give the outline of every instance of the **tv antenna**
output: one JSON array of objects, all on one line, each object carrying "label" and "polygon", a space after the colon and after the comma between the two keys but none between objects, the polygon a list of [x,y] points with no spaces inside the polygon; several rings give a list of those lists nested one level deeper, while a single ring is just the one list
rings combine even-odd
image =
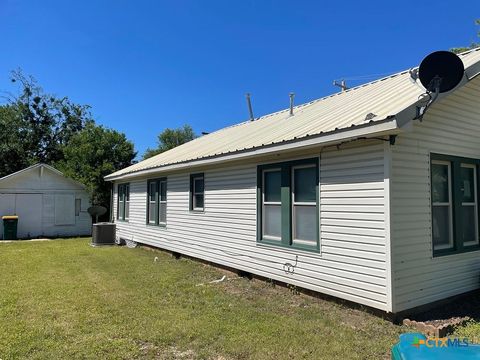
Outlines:
[{"label": "tv antenna", "polygon": [[343,92],[349,89],[346,84],[346,82],[343,78],[342,81],[341,79],[339,83],[337,80],[335,80],[333,81],[333,85],[341,88],[342,93]]}]

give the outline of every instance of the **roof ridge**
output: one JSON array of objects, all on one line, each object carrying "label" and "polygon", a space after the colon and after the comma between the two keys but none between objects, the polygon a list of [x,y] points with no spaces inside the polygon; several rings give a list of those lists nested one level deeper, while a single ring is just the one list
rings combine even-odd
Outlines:
[{"label": "roof ridge", "polygon": [[[294,106],[294,109],[305,107],[325,100],[329,98],[342,95],[348,92],[352,93],[351,92],[367,86],[372,85],[378,82],[386,80],[397,76],[402,75],[411,70],[411,68],[397,72],[391,74],[371,81],[366,83],[361,84],[343,91],[330,94],[298,105]],[[250,123],[250,122],[257,121],[280,114],[284,112],[289,112],[289,107],[284,109],[280,110],[257,117],[252,120],[248,120],[237,123],[221,128],[210,133],[207,136],[211,134],[220,132],[220,131]]]},{"label": "roof ridge", "polygon": [[[392,74],[385,76],[379,78],[356,86],[345,90],[346,91],[337,92],[294,106],[294,110],[295,109],[311,105],[335,96],[339,96],[346,93],[354,91],[367,86],[372,85],[381,81],[395,77],[406,73],[412,69],[418,68],[420,66],[415,66],[408,69],[392,73]],[[280,110],[257,117],[252,121],[256,121],[276,115],[289,111],[289,107],[284,109]],[[246,124],[253,120],[247,120],[239,123],[233,124],[226,127],[221,128],[211,133],[214,133],[226,129],[241,125]],[[460,56],[464,56],[469,54],[473,52],[480,51],[480,45],[479,47],[465,51],[456,55]]]}]

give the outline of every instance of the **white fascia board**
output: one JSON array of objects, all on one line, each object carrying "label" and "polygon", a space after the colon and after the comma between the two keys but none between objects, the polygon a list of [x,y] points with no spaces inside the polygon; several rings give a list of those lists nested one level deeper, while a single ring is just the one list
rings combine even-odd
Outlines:
[{"label": "white fascia board", "polygon": [[356,127],[350,130],[346,130],[298,141],[263,147],[246,151],[222,155],[215,157],[190,161],[176,164],[167,165],[150,169],[140,170],[135,172],[113,176],[110,175],[103,178],[107,181],[130,179],[163,172],[179,170],[194,167],[210,165],[249,158],[268,155],[291,150],[306,150],[320,146],[326,146],[363,137],[374,137],[395,134],[400,132],[396,119],[392,118],[392,120],[366,126]]}]

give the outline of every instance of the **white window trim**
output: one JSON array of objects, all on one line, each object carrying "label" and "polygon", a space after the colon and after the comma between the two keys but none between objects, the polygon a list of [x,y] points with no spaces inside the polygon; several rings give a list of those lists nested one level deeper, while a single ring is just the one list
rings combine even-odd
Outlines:
[{"label": "white window trim", "polygon": [[[449,210],[449,243],[444,245],[434,245],[432,237],[432,245],[435,251],[436,250],[450,249],[454,247],[453,240],[453,211],[452,194],[451,163],[450,161],[432,160],[432,165],[442,165],[447,166],[448,176],[448,193],[449,201],[448,203],[442,202],[432,202],[432,206],[448,206]],[[433,186],[433,177],[432,179],[432,188]],[[433,226],[433,221],[431,225]],[[433,227],[432,231],[433,233]]]},{"label": "white window trim", "polygon": [[465,168],[469,168],[473,169],[474,181],[473,188],[473,192],[474,202],[463,202],[462,200],[462,207],[465,206],[473,206],[474,208],[475,230],[475,239],[476,240],[463,242],[463,245],[466,246],[478,245],[479,243],[478,226],[478,214],[477,191],[477,176],[476,172],[477,169],[475,164],[461,163],[461,167]]},{"label": "white window trim", "polygon": [[298,239],[295,238],[296,232],[296,214],[295,209],[296,211],[296,206],[310,206],[317,207],[317,199],[313,202],[295,202],[295,170],[305,168],[312,168],[316,169],[316,164],[305,164],[303,165],[293,166],[291,169],[291,197],[292,201],[291,205],[292,209],[291,208],[292,218],[292,242],[296,244],[308,245],[312,245],[312,243],[316,244],[317,240],[316,239],[312,240]]},{"label": "white window trim", "polygon": [[[268,235],[265,234],[265,205],[270,205],[279,206],[281,211],[281,201],[277,202],[271,202],[273,201],[266,202],[265,199],[265,174],[268,172],[280,172],[280,177],[282,174],[282,169],[280,168],[274,168],[270,169],[264,169],[262,172],[262,227],[262,239],[269,240],[277,241],[281,241],[281,235],[280,237],[276,236]],[[282,223],[282,220],[280,220],[280,223]]]}]

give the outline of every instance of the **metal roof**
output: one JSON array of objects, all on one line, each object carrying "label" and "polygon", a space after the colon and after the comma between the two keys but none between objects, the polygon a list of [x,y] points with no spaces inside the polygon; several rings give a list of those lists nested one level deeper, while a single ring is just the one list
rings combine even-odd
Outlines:
[{"label": "metal roof", "polygon": [[[394,117],[400,112],[418,102],[419,98],[426,90],[410,76],[409,69],[387,77],[300,105],[294,107],[294,113],[292,117],[287,109],[222,129],[196,139],[170,150],[108,175],[105,179],[110,179],[147,170],[163,167],[174,164],[186,164],[200,159],[231,154],[236,152],[254,150],[268,145],[279,144],[289,141],[295,141],[363,126],[373,125]],[[466,69],[480,61],[480,48],[460,55]]]}]

